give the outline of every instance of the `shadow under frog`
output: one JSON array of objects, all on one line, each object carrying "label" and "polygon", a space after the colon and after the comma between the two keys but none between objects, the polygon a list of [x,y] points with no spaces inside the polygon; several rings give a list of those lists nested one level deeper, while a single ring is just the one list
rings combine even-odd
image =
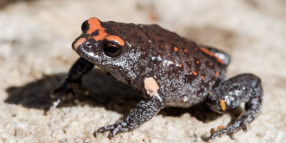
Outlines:
[{"label": "shadow under frog", "polygon": [[[142,94],[135,91],[131,89],[124,84],[118,81],[111,76],[105,74],[105,73],[93,70],[83,78],[83,83],[88,91],[88,95],[79,95],[78,99],[82,104],[86,104],[92,106],[103,107],[109,110],[117,112],[125,116],[129,114],[129,111],[133,109],[140,100],[140,96],[136,96],[136,94]],[[28,108],[34,108],[43,110],[48,111],[51,106],[52,100],[50,96],[53,90],[57,88],[61,83],[65,76],[65,74],[56,74],[52,75],[46,75],[41,79],[31,82],[19,87],[10,87],[6,89],[8,96],[4,103],[12,104],[16,104],[21,105]],[[202,103],[198,105],[187,108],[171,107],[162,109],[160,112],[163,116],[173,116],[178,117],[185,113],[190,113],[194,117],[203,122],[208,122],[214,120],[220,116],[220,115],[206,108]],[[235,112],[230,112],[234,120],[241,112],[240,108]],[[62,106],[68,107],[77,105],[71,103],[67,103]]]}]

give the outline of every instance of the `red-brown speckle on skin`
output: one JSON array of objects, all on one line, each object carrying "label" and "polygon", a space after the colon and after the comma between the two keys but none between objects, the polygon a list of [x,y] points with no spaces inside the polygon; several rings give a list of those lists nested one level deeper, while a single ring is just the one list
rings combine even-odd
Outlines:
[{"label": "red-brown speckle on skin", "polygon": [[216,78],[217,77],[219,76],[219,72],[217,70],[215,73]]},{"label": "red-brown speckle on skin", "polygon": [[183,50],[187,55],[188,51],[188,50],[185,49]]},{"label": "red-brown speckle on skin", "polygon": [[193,73],[196,77],[197,76],[197,72],[194,71]]},{"label": "red-brown speckle on skin", "polygon": [[178,48],[176,47],[174,47],[174,52],[178,52]]}]

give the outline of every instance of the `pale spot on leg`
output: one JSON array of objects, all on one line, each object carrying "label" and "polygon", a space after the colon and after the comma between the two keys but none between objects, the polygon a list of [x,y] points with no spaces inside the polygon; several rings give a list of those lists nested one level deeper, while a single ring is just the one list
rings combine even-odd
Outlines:
[{"label": "pale spot on leg", "polygon": [[145,79],[144,82],[144,87],[147,92],[147,94],[151,96],[155,96],[155,95],[157,92],[159,88],[158,84],[157,83],[153,77],[149,77]]},{"label": "pale spot on leg", "polygon": [[148,95],[153,96],[154,96],[161,101],[163,101],[161,97],[160,97],[158,93],[159,87],[157,83],[153,77],[147,77],[149,78],[145,78],[144,83],[144,87]]}]

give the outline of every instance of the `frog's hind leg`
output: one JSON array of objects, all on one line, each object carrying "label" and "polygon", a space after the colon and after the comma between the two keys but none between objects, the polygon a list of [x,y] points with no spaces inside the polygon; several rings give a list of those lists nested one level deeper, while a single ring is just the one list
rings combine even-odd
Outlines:
[{"label": "frog's hind leg", "polygon": [[237,119],[231,124],[224,128],[213,133],[210,138],[214,138],[219,135],[234,132],[241,128],[245,131],[247,130],[246,126],[251,122],[258,116],[261,109],[262,100],[263,92],[260,79],[256,76],[252,74],[241,74],[230,79],[224,82],[221,82],[218,86],[213,89],[211,93],[206,100],[206,104],[208,104],[212,110],[220,113],[224,113],[239,106],[243,102],[245,102],[245,112]]},{"label": "frog's hind leg", "polygon": [[216,57],[224,66],[228,66],[230,64],[231,60],[230,56],[226,53],[222,51],[212,47],[203,45],[199,45],[200,49],[204,52],[210,55],[210,54]]}]

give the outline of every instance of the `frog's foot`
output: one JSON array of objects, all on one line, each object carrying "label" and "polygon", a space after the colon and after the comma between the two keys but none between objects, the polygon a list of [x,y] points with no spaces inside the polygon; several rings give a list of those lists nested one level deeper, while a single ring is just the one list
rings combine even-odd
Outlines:
[{"label": "frog's foot", "polygon": [[65,81],[59,88],[55,89],[51,95],[50,96],[52,100],[52,104],[51,105],[53,108],[58,107],[64,104],[72,101],[76,98],[76,95],[82,94],[83,91],[85,91],[85,89],[80,82],[69,82]]},{"label": "frog's foot", "polygon": [[130,131],[136,128],[137,128],[144,123],[148,121],[158,113],[164,106],[164,105],[163,101],[159,98],[155,96],[150,96],[152,97],[146,98],[141,100],[136,107],[122,122],[106,126],[98,129],[97,132],[103,133],[102,132],[110,131],[110,133],[108,137],[111,138],[120,133]]},{"label": "frog's foot", "polygon": [[243,74],[232,78],[220,84],[212,90],[211,94],[208,96],[207,103],[213,111],[220,113],[224,113],[239,106],[243,102],[245,102],[245,112],[237,119],[233,123],[222,129],[213,133],[211,136],[212,139],[222,134],[227,134],[236,131],[241,128],[245,131],[247,130],[246,126],[256,118],[259,114],[261,107],[263,96],[263,90],[261,84],[261,82],[259,78],[252,74]]},{"label": "frog's foot", "polygon": [[96,132],[102,133],[107,131],[111,131],[110,132],[108,136],[110,138],[111,138],[120,133],[129,131],[130,130],[127,125],[127,123],[123,121],[123,122],[118,123],[106,126],[99,128]]},{"label": "frog's foot", "polygon": [[220,136],[224,134],[227,134],[235,132],[239,129],[242,128],[242,129],[245,133],[247,130],[247,126],[248,122],[246,121],[242,121],[245,119],[239,118],[241,119],[237,119],[234,123],[230,125],[225,128],[219,130],[212,133],[211,134],[210,139],[214,139],[216,136]]}]

